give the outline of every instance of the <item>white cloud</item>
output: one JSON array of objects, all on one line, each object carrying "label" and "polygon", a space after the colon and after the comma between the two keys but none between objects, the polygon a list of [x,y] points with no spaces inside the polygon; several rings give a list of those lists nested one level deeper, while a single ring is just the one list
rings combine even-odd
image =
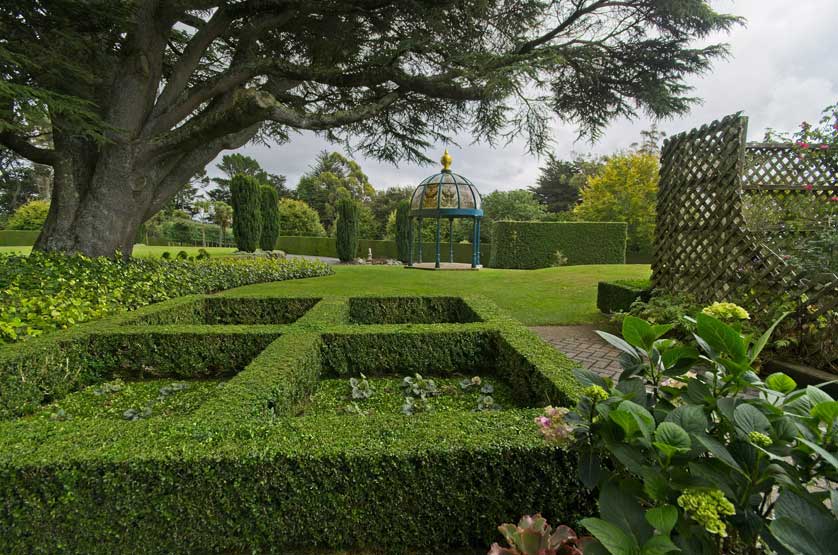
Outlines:
[{"label": "white cloud", "polygon": [[[815,121],[822,108],[838,100],[838,35],[834,30],[838,17],[838,3],[834,0],[718,0],[711,3],[719,10],[735,13],[748,19],[747,26],[734,29],[730,35],[717,38],[731,45],[731,58],[717,63],[710,74],[691,80],[695,95],[704,100],[686,116],[673,121],[661,122],[660,127],[671,135],[740,110],[749,116],[749,140],[759,140],[767,127],[789,131],[804,120]],[[455,170],[471,179],[485,194],[496,189],[506,190],[531,186],[538,175],[539,160],[527,154],[522,140],[494,149],[482,144],[474,145],[466,137],[459,141],[463,148],[450,148]],[[310,133],[292,136],[291,143],[270,148],[251,144],[238,151],[256,158],[269,172],[286,174],[293,187],[319,151],[336,148]],[[597,144],[575,143],[576,130],[557,121],[553,133],[555,153],[568,157],[573,152],[607,153],[629,146],[650,123],[644,119],[632,122],[623,120],[614,122]],[[434,171],[433,167],[402,164],[398,167],[358,157],[359,162],[377,188],[415,184]],[[438,144],[429,150],[428,155],[436,160],[447,145]],[[213,176],[214,164],[207,171]]]}]

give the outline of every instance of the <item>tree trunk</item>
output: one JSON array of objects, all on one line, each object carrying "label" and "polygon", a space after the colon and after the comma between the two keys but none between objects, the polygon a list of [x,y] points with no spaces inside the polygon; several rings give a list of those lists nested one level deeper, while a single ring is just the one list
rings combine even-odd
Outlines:
[{"label": "tree trunk", "polygon": [[36,250],[78,253],[93,257],[103,256],[113,257],[118,250],[124,256],[130,256],[136,235],[153,201],[153,189],[145,185],[155,170],[154,166],[139,171],[132,162],[132,146],[108,145],[97,148],[96,144],[70,139],[62,144],[56,138],[56,149],[60,154],[60,160],[55,166],[53,197],[45,225],[35,244]]},{"label": "tree trunk", "polygon": [[182,153],[173,153],[164,158],[149,158],[145,154],[150,145],[145,141],[99,145],[89,141],[55,134],[55,149],[60,158],[55,165],[52,201],[45,225],[34,246],[36,250],[83,254],[92,257],[113,257],[117,251],[124,257],[130,257],[136,237],[141,225],[156,213],[199,171],[221,151],[240,147],[253,137],[257,126],[208,142],[200,148]]}]

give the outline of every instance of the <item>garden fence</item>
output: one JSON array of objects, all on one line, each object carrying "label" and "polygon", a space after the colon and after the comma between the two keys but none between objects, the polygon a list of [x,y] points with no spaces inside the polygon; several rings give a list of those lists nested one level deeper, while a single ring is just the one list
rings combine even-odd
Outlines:
[{"label": "garden fence", "polygon": [[834,256],[838,227],[835,198],[838,175],[838,155],[828,148],[809,153],[792,144],[747,144],[747,117],[736,114],[672,137],[665,142],[662,152],[652,279],[653,287],[694,296],[698,302],[733,301],[748,306],[756,320],[765,325],[784,311],[789,311],[798,331],[810,337],[809,345],[815,344],[820,365],[835,365],[838,327],[838,279]]}]

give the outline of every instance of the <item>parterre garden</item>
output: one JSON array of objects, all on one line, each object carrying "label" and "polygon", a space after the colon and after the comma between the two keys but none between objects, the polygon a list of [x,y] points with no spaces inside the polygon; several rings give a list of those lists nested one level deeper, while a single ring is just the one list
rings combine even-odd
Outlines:
[{"label": "parterre garden", "polygon": [[[515,515],[537,511],[569,521],[592,510],[591,499],[575,479],[574,461],[562,450],[539,439],[532,421],[546,404],[569,405],[578,399],[580,389],[571,373],[572,363],[484,299],[449,297],[330,297],[320,298],[187,296],[5,348],[0,354],[3,382],[0,398],[2,461],[0,467],[4,552],[118,552],[180,553],[258,550],[281,552],[294,547],[363,547],[393,552],[409,547],[425,552],[492,543],[498,523]],[[413,415],[402,414],[401,400],[417,401]],[[495,402],[478,401],[497,390]]]}]

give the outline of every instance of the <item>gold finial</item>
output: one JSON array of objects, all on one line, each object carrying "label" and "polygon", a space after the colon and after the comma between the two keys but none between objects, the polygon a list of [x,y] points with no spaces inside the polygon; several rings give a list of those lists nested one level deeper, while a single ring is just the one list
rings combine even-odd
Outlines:
[{"label": "gold finial", "polygon": [[452,158],[446,149],[440,161],[445,171],[450,170],[450,169],[452,162]]}]

